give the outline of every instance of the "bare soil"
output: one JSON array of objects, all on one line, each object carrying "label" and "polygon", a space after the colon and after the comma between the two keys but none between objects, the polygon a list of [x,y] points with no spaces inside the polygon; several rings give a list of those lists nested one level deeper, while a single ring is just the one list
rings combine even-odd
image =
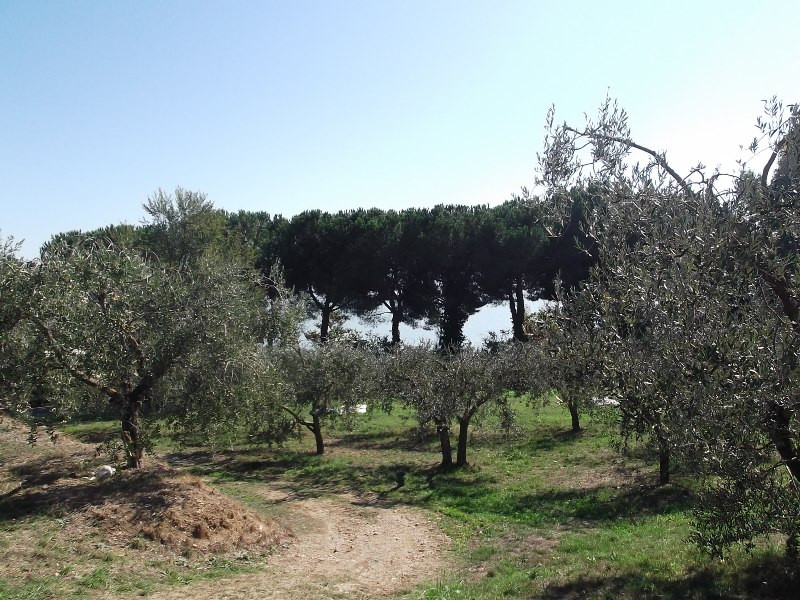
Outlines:
[{"label": "bare soil", "polygon": [[426,580],[433,580],[445,570],[449,539],[424,515],[414,510],[383,505],[375,498],[361,498],[350,495],[310,498],[296,498],[266,485],[261,492],[272,501],[283,503],[300,523],[292,539],[281,544],[264,571],[162,592],[149,597],[155,600],[170,600],[204,598],[235,600],[273,599],[374,598],[402,592]]},{"label": "bare soil", "polygon": [[97,456],[93,446],[81,443],[61,434],[53,444],[45,435],[34,447],[26,442],[28,429],[6,417],[0,428],[0,442],[6,454],[0,461],[0,507],[6,519],[45,515],[56,516],[68,522],[65,533],[77,538],[85,537],[87,530],[98,533],[105,543],[120,548],[129,547],[139,536],[158,542],[167,549],[186,554],[227,553],[234,551],[265,551],[285,537],[285,532],[273,521],[264,518],[238,502],[221,494],[194,476],[156,462],[138,470],[122,471],[109,480],[95,481],[91,477],[96,466],[102,462]]},{"label": "bare soil", "polygon": [[[40,575],[39,570],[53,572],[72,553],[86,554],[88,548],[109,548],[104,552],[126,557],[127,564],[144,564],[154,559],[171,562],[186,557],[196,559],[216,555],[266,555],[266,566],[257,572],[163,589],[148,597],[156,599],[259,599],[375,598],[408,590],[423,581],[434,580],[446,567],[449,539],[420,511],[384,504],[377,496],[365,497],[343,494],[320,497],[295,496],[268,482],[250,488],[276,506],[280,519],[267,518],[219,492],[195,476],[155,461],[139,471],[122,471],[108,481],[93,481],[89,477],[101,462],[93,447],[61,435],[54,446],[43,433],[37,446],[27,444],[27,428],[5,417],[0,423],[0,511],[4,523],[27,522],[30,517],[50,516],[57,524],[50,542],[62,550],[48,558],[41,555],[41,536],[35,528],[15,528],[13,543],[0,546],[0,576],[12,581]],[[84,576],[92,569],[91,556],[72,567],[72,577]],[[116,598],[110,591],[95,590],[92,597]]]}]

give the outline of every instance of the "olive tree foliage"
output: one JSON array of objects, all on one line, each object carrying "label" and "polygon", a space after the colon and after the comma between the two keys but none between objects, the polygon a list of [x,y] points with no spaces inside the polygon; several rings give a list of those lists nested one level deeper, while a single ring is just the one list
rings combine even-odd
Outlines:
[{"label": "olive tree foliage", "polygon": [[23,369],[25,364],[24,355],[25,340],[20,337],[17,326],[23,316],[28,294],[29,273],[25,261],[17,256],[20,246],[12,237],[0,239],[0,310],[0,400],[6,409],[12,408],[10,402],[15,399],[19,381],[12,374]]},{"label": "olive tree foliage", "polygon": [[284,346],[293,346],[297,344],[300,338],[304,321],[308,312],[308,299],[303,293],[297,294],[287,285],[282,267],[277,262],[271,266],[267,276],[263,278],[261,285],[266,289],[264,312],[261,319],[260,336],[267,347]]},{"label": "olive tree foliage", "polygon": [[[790,172],[798,154],[798,106],[784,107],[775,99],[765,102],[765,116],[757,121],[760,134],[749,147],[755,154],[765,147],[767,163],[755,174],[743,163],[741,173],[728,176],[699,165],[683,176],[670,165],[664,154],[632,140],[624,111],[607,99],[597,117],[580,128],[557,124],[550,112],[545,150],[540,159],[540,181],[556,214],[566,214],[569,208],[557,203],[568,187],[591,184],[602,191],[603,201],[596,206],[587,230],[600,247],[599,264],[583,291],[589,322],[601,332],[605,356],[602,380],[606,392],[620,399],[624,433],[645,434],[670,455],[677,455],[707,474],[705,495],[697,511],[697,541],[716,554],[736,542],[750,543],[757,535],[776,532],[787,535],[787,549],[796,554],[800,522],[800,373],[797,362],[800,343],[800,207],[797,178]],[[777,159],[784,171],[770,181],[770,174]]]},{"label": "olive tree foliage", "polygon": [[[156,414],[191,420],[187,411],[215,406],[207,399],[231,395],[233,378],[241,391],[252,369],[240,368],[255,345],[254,330],[260,317],[256,281],[247,272],[216,262],[198,262],[192,270],[168,267],[106,241],[88,238],[79,243],[51,245],[38,262],[23,267],[27,295],[13,333],[25,343],[27,365],[9,376],[17,382],[16,399],[20,405],[30,401],[30,393],[47,383],[53,391],[47,402],[67,416],[76,409],[68,403],[71,389],[87,388],[103,395],[120,416],[121,436],[128,467],[141,467],[146,443],[142,422],[143,415]],[[215,422],[206,414],[205,423]]]},{"label": "olive tree foliage", "polygon": [[[443,468],[466,466],[469,428],[473,420],[492,412],[498,415],[505,426],[510,428],[514,417],[508,394],[519,376],[519,367],[525,363],[516,354],[523,351],[521,343],[502,346],[493,351],[478,349],[468,345],[456,350],[443,351],[426,344],[397,347],[383,356],[378,386],[387,402],[397,401],[415,411],[420,426],[434,425],[439,439]],[[451,430],[457,425],[456,459],[454,463],[450,438]]]},{"label": "olive tree foliage", "polygon": [[324,454],[325,448],[322,427],[325,422],[343,418],[347,423],[354,414],[357,405],[365,403],[372,390],[374,358],[372,353],[358,345],[343,341],[329,340],[323,343],[296,344],[264,349],[269,362],[275,364],[283,383],[281,408],[290,416],[297,427],[304,427],[314,435],[316,454]]},{"label": "olive tree foliage", "polygon": [[249,300],[245,298],[251,322],[243,338],[233,338],[230,344],[214,344],[203,347],[202,363],[196,364],[207,368],[179,369],[161,386],[172,394],[166,402],[170,424],[191,441],[201,440],[212,443],[239,438],[245,434],[251,442],[272,444],[283,442],[293,431],[286,421],[282,404],[293,389],[276,357],[280,349],[293,348],[298,344],[307,312],[306,299],[287,287],[279,264],[274,264],[265,278],[250,274],[247,288],[237,292],[249,295]]},{"label": "olive tree foliage", "polygon": [[26,283],[25,262],[17,254],[21,245],[11,237],[5,238],[0,237],[0,268],[0,291],[3,301],[0,305],[0,333],[4,333],[12,329],[21,316]]},{"label": "olive tree foliage", "polygon": [[555,294],[559,301],[531,317],[527,323],[530,347],[527,353],[529,374],[525,387],[532,398],[540,398],[553,390],[569,411],[571,418],[571,428],[573,432],[581,431],[580,416],[582,411],[595,406],[601,386],[598,380],[601,375],[604,357],[601,333],[594,321],[592,312],[586,310],[583,304],[588,298],[563,290],[557,280],[555,286]]},{"label": "olive tree foliage", "polygon": [[[605,387],[619,402],[621,432],[625,440],[635,438],[643,441],[657,452],[659,465],[659,483],[668,483],[678,455],[685,463],[696,462],[698,430],[690,425],[698,423],[710,396],[707,387],[719,392],[720,369],[704,362],[706,348],[726,319],[726,312],[733,309],[728,296],[721,305],[715,296],[718,280],[711,272],[713,258],[697,241],[710,238],[721,215],[717,207],[704,201],[687,210],[685,199],[679,194],[665,194],[662,198],[651,192],[650,199],[636,213],[626,217],[626,228],[618,237],[613,230],[606,231],[603,244],[615,256],[597,271],[603,282],[602,288],[587,291],[597,312],[594,318],[605,346]],[[689,351],[696,342],[698,355]]]}]

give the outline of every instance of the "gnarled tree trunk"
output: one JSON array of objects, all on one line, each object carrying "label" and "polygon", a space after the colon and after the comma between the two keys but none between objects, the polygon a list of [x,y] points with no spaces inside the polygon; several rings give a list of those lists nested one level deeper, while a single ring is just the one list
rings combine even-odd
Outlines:
[{"label": "gnarled tree trunk", "polygon": [[449,434],[450,435],[449,426],[445,421],[439,420],[435,420],[437,431],[439,436],[441,452],[442,456],[441,467],[448,468],[453,465],[452,455],[452,451]]},{"label": "gnarled tree trunk", "polygon": [[471,414],[470,417],[459,419],[459,429],[457,447],[456,466],[463,466],[467,465],[467,453],[468,431],[469,424],[471,419]]},{"label": "gnarled tree trunk", "polygon": [[316,450],[316,454],[320,455],[324,454],[324,441],[322,436],[321,427],[321,420],[319,414],[312,414],[312,427],[311,429],[313,433],[315,438]]},{"label": "gnarled tree trunk", "polygon": [[571,422],[572,432],[576,433],[581,431],[580,420],[579,412],[577,403],[575,401],[569,400],[567,404],[571,417]]},{"label": "gnarled tree trunk", "polygon": [[769,406],[769,435],[772,442],[781,458],[795,482],[800,482],[800,457],[797,450],[794,445],[791,432],[791,414],[790,410],[778,403],[773,402]]},{"label": "gnarled tree trunk", "polygon": [[141,427],[140,412],[142,404],[141,400],[133,398],[126,398],[123,410],[121,426],[122,426],[122,437],[127,466],[130,468],[141,468],[143,463],[143,442],[141,434]]},{"label": "gnarled tree trunk", "polygon": [[670,480],[670,450],[667,440],[661,435],[660,430],[657,430],[658,447],[659,457],[659,484],[662,485],[668,484]]}]

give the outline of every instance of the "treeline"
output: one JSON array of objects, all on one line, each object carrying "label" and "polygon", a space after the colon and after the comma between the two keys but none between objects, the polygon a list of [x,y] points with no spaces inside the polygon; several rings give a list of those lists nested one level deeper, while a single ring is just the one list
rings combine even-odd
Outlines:
[{"label": "treeline", "polygon": [[[38,262],[17,258],[13,241],[6,240],[0,247],[0,290],[5,301],[0,305],[0,408],[38,423],[52,423],[78,415],[120,419],[119,453],[129,468],[140,468],[153,437],[151,428],[167,422],[174,435],[202,444],[232,437],[273,444],[304,428],[313,433],[318,454],[325,453],[324,426],[334,418],[350,419],[359,403],[388,410],[399,402],[416,413],[421,430],[434,425],[440,441],[443,467],[467,465],[467,432],[474,417],[496,411],[510,424],[509,389],[539,395],[548,385],[521,343],[497,344],[484,348],[389,345],[342,335],[325,340],[301,334],[310,301],[309,294],[288,288],[279,269],[273,268],[268,277],[231,256],[221,258],[210,243],[195,255],[183,253],[170,262],[153,253],[103,237],[70,235],[46,245]],[[180,226],[160,239],[176,246],[184,239]],[[454,462],[449,438],[454,425],[457,431],[456,458]],[[209,207],[199,196],[193,201]],[[179,203],[171,197],[169,208]]]},{"label": "treeline", "polygon": [[525,341],[526,300],[554,299],[553,279],[558,275],[567,287],[585,279],[595,258],[579,224],[591,193],[571,191],[574,223],[557,236],[549,235],[547,207],[530,198],[516,198],[494,207],[449,205],[401,210],[357,209],[332,214],[316,210],[303,212],[290,219],[264,212],[227,212],[215,209],[203,194],[179,189],[173,195],[158,191],[144,206],[149,219],[141,226],[115,225],[86,233],[70,232],[58,235],[50,243],[82,239],[87,235],[156,255],[167,264],[177,264],[211,252],[227,261],[235,260],[256,266],[267,277],[278,264],[288,285],[298,293],[308,294],[310,314],[319,319],[319,340],[328,339],[333,318],[345,316],[368,316],[380,311],[391,316],[391,344],[400,342],[400,325],[424,323],[437,331],[440,348],[460,347],[464,340],[463,327],[469,317],[487,304],[506,304],[514,340]]}]

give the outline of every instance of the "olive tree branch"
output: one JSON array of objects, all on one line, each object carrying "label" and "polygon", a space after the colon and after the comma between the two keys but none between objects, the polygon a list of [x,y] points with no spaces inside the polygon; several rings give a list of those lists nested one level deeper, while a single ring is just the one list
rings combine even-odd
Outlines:
[{"label": "olive tree branch", "polygon": [[629,139],[593,132],[587,130],[581,131],[569,126],[565,126],[566,130],[580,136],[585,136],[611,142],[620,143],[631,148],[637,149],[651,156],[661,168],[663,168],[678,184],[687,195],[693,195],[692,190],[686,182],[666,161],[664,156],[653,150],[637,143]]}]

